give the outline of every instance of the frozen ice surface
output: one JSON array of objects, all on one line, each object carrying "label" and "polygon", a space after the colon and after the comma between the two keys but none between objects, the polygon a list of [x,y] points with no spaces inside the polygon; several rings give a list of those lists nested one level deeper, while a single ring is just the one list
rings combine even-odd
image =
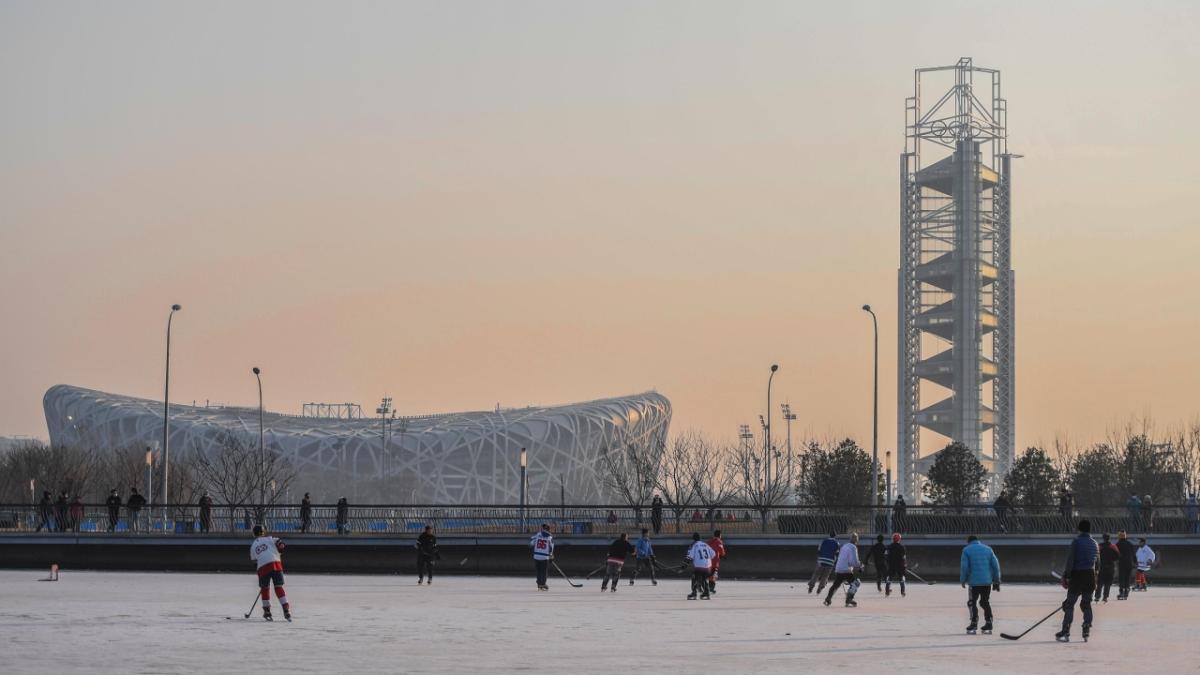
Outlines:
[{"label": "frozen ice surface", "polygon": [[1000,639],[1000,632],[1020,632],[1055,608],[1065,594],[1056,584],[1005,586],[992,600],[998,617],[995,635],[966,636],[966,592],[954,584],[910,585],[908,597],[885,597],[864,584],[857,608],[826,607],[799,582],[722,581],[712,601],[686,601],[687,582],[670,574],[654,588],[646,581],[601,595],[597,579],[576,590],[554,576],[548,594],[535,591],[533,578],[439,576],[433,587],[419,586],[408,576],[287,575],[287,586],[297,621],[264,623],[257,609],[250,620],[243,619],[256,590],[253,574],[185,574],[64,571],[57,583],[37,583],[46,572],[0,570],[0,673],[363,673],[386,672],[467,673],[517,671],[544,673],[638,673],[905,672],[939,673],[1006,672],[1116,672],[1195,673],[1200,671],[1200,589],[1156,587],[1127,601],[1096,605],[1096,623],[1090,644],[1079,641],[1078,616],[1071,644],[1054,643],[1057,616],[1016,643]]}]

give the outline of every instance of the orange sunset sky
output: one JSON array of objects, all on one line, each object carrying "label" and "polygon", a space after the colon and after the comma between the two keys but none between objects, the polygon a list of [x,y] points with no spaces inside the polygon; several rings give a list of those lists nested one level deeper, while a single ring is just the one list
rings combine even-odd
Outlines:
[{"label": "orange sunset sky", "polygon": [[253,365],[262,366],[267,408],[297,414],[303,401],[357,401],[372,410],[384,394],[405,414],[577,401],[656,388],[674,402],[674,429],[696,428],[725,439],[762,412],[769,364],[780,363],[773,398],[793,404],[796,438],[850,435],[869,445],[871,375],[869,302],[881,318],[881,452],[895,447],[896,273],[898,262],[898,159],[913,68],[954,63],[961,55],[1002,70],[1014,153],[1014,266],[1017,276],[1017,436],[1019,447],[1064,435],[1085,442],[1137,414],[1172,425],[1196,419],[1200,332],[1196,155],[1200,149],[1200,4],[1180,2],[841,3],[691,2],[3,3],[0,16],[0,434],[46,435],[40,397],[57,382],[158,399],[162,394],[164,326],[171,303],[184,305],[174,324],[172,399],[255,404]]}]

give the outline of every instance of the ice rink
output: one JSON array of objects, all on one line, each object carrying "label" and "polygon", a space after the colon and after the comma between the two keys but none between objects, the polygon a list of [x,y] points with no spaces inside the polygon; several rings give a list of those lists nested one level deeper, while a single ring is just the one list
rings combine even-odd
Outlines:
[{"label": "ice rink", "polygon": [[1020,632],[1056,607],[1064,593],[1055,584],[1006,586],[992,600],[998,616],[995,636],[966,636],[965,592],[954,584],[910,585],[908,597],[885,597],[864,585],[857,608],[826,607],[800,583],[725,581],[712,601],[686,601],[687,582],[672,576],[653,587],[646,581],[601,595],[597,579],[577,590],[552,577],[550,593],[535,592],[533,579],[440,576],[433,587],[417,586],[412,577],[384,576],[287,575],[296,621],[242,619],[254,596],[254,575],[87,572],[64,570],[59,582],[39,583],[40,571],[0,571],[0,671],[11,673],[239,673],[488,672],[587,673],[946,672],[1119,672],[1194,673],[1200,671],[1200,589],[1158,587],[1124,602],[1099,605],[1091,643],[1078,641],[1078,617],[1071,644],[1054,643],[1057,616],[1017,643],[1000,639],[999,632]]}]

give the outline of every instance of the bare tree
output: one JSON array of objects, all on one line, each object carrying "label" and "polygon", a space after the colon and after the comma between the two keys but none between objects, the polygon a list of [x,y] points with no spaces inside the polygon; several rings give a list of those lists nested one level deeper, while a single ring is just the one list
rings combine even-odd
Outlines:
[{"label": "bare tree", "polygon": [[696,431],[688,431],[674,437],[668,444],[662,456],[656,482],[657,489],[673,513],[678,533],[681,514],[700,499],[694,475],[695,468],[694,455],[697,445],[704,442]]},{"label": "bare tree", "polygon": [[51,446],[38,442],[30,442],[18,446],[5,453],[0,463],[0,494],[5,502],[17,502],[36,501],[36,495],[31,494],[30,481],[34,484],[36,491],[47,490],[53,493],[65,492],[69,497],[87,495],[95,482],[99,466],[97,454],[89,450],[67,446]]},{"label": "bare tree", "polygon": [[217,451],[211,454],[197,453],[194,458],[194,467],[197,489],[206,489],[215,494],[219,502],[230,507],[230,525],[232,529],[235,508],[254,504],[256,522],[262,522],[265,509],[274,506],[296,478],[296,471],[279,453],[272,451],[260,453],[258,448],[245,442],[235,434],[224,434],[219,438]]},{"label": "bare tree", "polygon": [[743,443],[732,447],[725,454],[725,473],[735,486],[736,495],[760,513],[762,532],[766,531],[771,509],[785,504],[786,496],[794,490],[789,481],[786,462],[782,461],[782,454],[771,448],[773,456],[768,458],[764,453],[764,449],[749,443]]},{"label": "bare tree", "polygon": [[632,441],[609,448],[602,448],[601,459],[605,487],[624,504],[636,510],[639,515],[637,519],[640,523],[640,509],[651,500],[656,485],[662,448],[642,447]]}]

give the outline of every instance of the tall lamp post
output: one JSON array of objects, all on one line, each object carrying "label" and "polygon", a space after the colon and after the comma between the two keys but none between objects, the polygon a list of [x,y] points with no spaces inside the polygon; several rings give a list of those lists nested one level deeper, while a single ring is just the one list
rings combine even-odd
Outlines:
[{"label": "tall lamp post", "polygon": [[764,424],[766,445],[765,452],[766,456],[765,460],[767,497],[768,501],[771,499],[773,487],[771,477],[771,454],[773,451],[771,440],[771,387],[775,373],[779,370],[778,364],[772,364],[770,368],[770,375],[768,381],[766,419]]},{"label": "tall lamp post", "polygon": [[[166,337],[166,346],[164,388],[164,416],[162,448],[163,452],[163,483],[162,498],[164,510],[164,519],[166,515],[165,510],[169,500],[169,445],[168,441],[169,435],[169,384],[170,362],[171,329],[174,313],[181,310],[181,304],[172,304],[168,319]],[[148,493],[149,499],[153,500],[153,492]]]},{"label": "tall lamp post", "polygon": [[266,466],[264,436],[263,409],[263,401],[261,377],[261,372],[260,368],[256,366],[251,369],[256,378],[258,387],[259,409],[260,463],[260,507],[266,504]]},{"label": "tall lamp post", "polygon": [[526,497],[527,475],[527,452],[526,448],[521,448],[519,461],[520,465],[520,500],[521,522],[521,530],[523,534],[526,530]]},{"label": "tall lamp post", "polygon": [[872,458],[873,462],[872,466],[873,474],[871,480],[871,491],[874,496],[872,501],[878,506],[880,502],[880,497],[878,489],[878,475],[879,471],[878,454],[878,331],[877,318],[870,305],[866,304],[861,309],[871,315],[873,323],[874,342],[873,415]]},{"label": "tall lamp post", "polygon": [[781,407],[782,409],[783,418],[786,422],[787,428],[788,476],[788,492],[794,495],[794,488],[792,470],[792,457],[793,459],[791,436],[791,422],[797,419],[797,415],[791,411],[790,403],[783,403]]},{"label": "tall lamp post", "polygon": [[385,463],[387,457],[389,434],[389,428],[395,418],[395,411],[391,409],[392,397],[383,397],[380,405],[376,410],[376,414],[380,415],[381,427],[382,451],[378,463],[379,469],[378,476],[381,481],[385,477],[386,469]]}]

